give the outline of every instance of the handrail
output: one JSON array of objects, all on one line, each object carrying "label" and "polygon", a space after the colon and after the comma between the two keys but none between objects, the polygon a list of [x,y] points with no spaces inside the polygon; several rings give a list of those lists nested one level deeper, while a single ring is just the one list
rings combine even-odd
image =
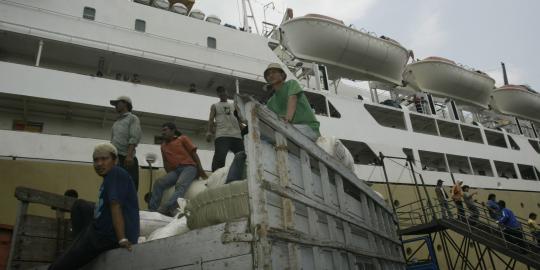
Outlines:
[{"label": "handrail", "polygon": [[[398,207],[397,215],[401,228],[406,229],[406,228],[427,223],[439,219],[451,220],[467,226],[467,231],[474,234],[473,230],[483,226],[493,231],[493,237],[503,242],[506,247],[512,247],[525,252],[533,253],[540,248],[534,235],[527,229],[526,222],[522,222],[523,218],[517,218],[520,225],[520,232],[524,235],[522,239],[504,232],[504,227],[498,224],[489,214],[489,210],[481,204],[475,202],[478,212],[471,211],[465,204],[463,211],[466,215],[462,218],[454,218],[458,215],[457,210],[457,206],[449,202],[447,206],[450,212],[453,216],[448,218],[446,211],[440,203],[435,205],[427,212],[429,216],[425,216],[420,204],[420,200]],[[398,211],[402,208],[409,207],[410,211]],[[434,202],[439,202],[435,198]]]}]

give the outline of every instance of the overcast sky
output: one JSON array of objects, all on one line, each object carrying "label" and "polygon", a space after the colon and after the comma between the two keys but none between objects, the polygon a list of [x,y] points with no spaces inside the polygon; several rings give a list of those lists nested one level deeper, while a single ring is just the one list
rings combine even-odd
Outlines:
[{"label": "overcast sky", "polygon": [[[497,85],[502,84],[501,60],[506,63],[510,84],[528,84],[540,91],[540,53],[536,50],[540,49],[540,0],[534,0],[373,0],[274,0],[252,0],[251,2],[259,25],[264,19],[277,24],[281,21],[284,11],[288,7],[293,8],[295,17],[311,13],[318,13],[334,17],[344,21],[347,25],[352,24],[357,28],[363,28],[379,35],[385,35],[397,40],[406,47],[413,50],[417,58],[424,58],[430,56],[441,56],[488,73],[497,81]],[[241,0],[198,0],[196,7],[208,14],[218,14],[224,21],[236,25],[240,25],[240,14]],[[275,3],[273,10],[270,4],[266,10],[262,7],[271,2]]]}]

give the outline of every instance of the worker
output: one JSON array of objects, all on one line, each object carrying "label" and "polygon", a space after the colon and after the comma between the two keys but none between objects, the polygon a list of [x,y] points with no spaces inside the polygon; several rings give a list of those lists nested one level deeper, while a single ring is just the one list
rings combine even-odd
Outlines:
[{"label": "worker", "polygon": [[506,208],[506,204],[504,200],[499,200],[498,204],[501,210],[501,216],[497,222],[497,224],[503,226],[504,239],[509,242],[516,245],[512,247],[519,250],[522,243],[523,235],[521,225],[517,219],[514,214],[510,209]]},{"label": "worker", "polygon": [[462,187],[463,181],[457,181],[452,188],[452,199],[456,205],[458,215],[458,219],[459,219],[463,221],[465,220],[465,212],[463,204],[463,194]]},{"label": "worker", "polygon": [[316,118],[312,110],[308,100],[297,80],[290,80],[286,81],[287,75],[279,63],[271,63],[264,72],[264,78],[270,85],[274,91],[273,95],[271,96],[266,105],[271,110],[287,123],[291,123],[296,128],[303,134],[314,141],[320,136],[319,128],[320,124]]},{"label": "worker", "polygon": [[474,196],[478,194],[477,190],[474,192],[470,192],[470,188],[467,184],[462,187],[463,193],[463,198],[466,206],[470,213],[469,216],[469,224],[474,226],[478,223],[479,215],[479,211],[474,200]]},{"label": "worker", "polygon": [[488,199],[486,203],[486,207],[487,206],[489,215],[492,219],[497,220],[500,218],[500,209],[498,204],[496,200],[496,195],[492,193],[488,195]]},{"label": "worker", "polygon": [[452,218],[453,216],[450,210],[448,205],[448,201],[449,197],[444,189],[443,182],[440,178],[437,182],[436,188],[435,188],[437,199],[438,199],[441,210],[440,209],[443,218]]},{"label": "worker", "polygon": [[103,181],[99,190],[98,202],[95,210],[94,219],[91,224],[84,229],[65,252],[51,264],[49,268],[54,270],[63,269],[78,269],[86,264],[105,251],[119,247],[124,248],[130,251],[132,243],[136,243],[139,235],[139,211],[137,194],[132,180],[127,171],[116,165],[118,157],[116,148],[111,143],[103,143],[96,146],[93,153],[93,162],[95,171],[99,176],[103,177]]},{"label": "worker", "polygon": [[211,106],[206,139],[209,143],[215,136],[214,147],[215,150],[212,162],[212,171],[214,171],[225,166],[226,157],[229,151],[231,151],[235,154],[241,151],[244,151],[244,146],[241,133],[241,121],[238,120],[236,107],[234,104],[227,102],[227,94],[226,89],[222,86],[218,86],[216,91],[220,101]]},{"label": "worker", "polygon": [[536,251],[540,250],[540,231],[539,226],[536,221],[537,217],[537,214],[533,212],[532,211],[529,215],[529,218],[527,222],[527,228],[528,226],[530,232],[533,237],[534,242],[536,246],[534,249]]},{"label": "worker", "polygon": [[110,104],[114,106],[119,117],[112,126],[111,142],[116,148],[118,152],[118,165],[126,170],[130,175],[132,180],[134,181],[135,189],[138,190],[139,180],[139,174],[138,161],[135,155],[136,153],[136,148],[140,141],[142,136],[140,122],[137,116],[132,113],[133,104],[130,98],[126,96],[121,96],[116,99],[110,101]]},{"label": "worker", "polygon": [[76,199],[72,206],[70,210],[72,230],[72,235],[74,239],[88,226],[92,223],[94,217],[94,213],[95,205],[94,203],[79,198],[77,190],[72,189],[68,189],[64,194],[64,196],[71,197]]},{"label": "worker", "polygon": [[[206,179],[207,175],[203,169],[198,155],[196,151],[197,147],[192,142],[190,138],[178,131],[175,124],[170,122],[162,124],[162,137],[164,141],[161,145],[161,150],[165,169],[167,174],[156,181],[153,186],[152,193],[148,207],[150,211],[157,211],[165,215],[174,216],[177,210],[177,199],[182,198],[191,184],[197,176]],[[171,197],[162,205],[160,205],[164,191],[175,185],[175,191]]]}]

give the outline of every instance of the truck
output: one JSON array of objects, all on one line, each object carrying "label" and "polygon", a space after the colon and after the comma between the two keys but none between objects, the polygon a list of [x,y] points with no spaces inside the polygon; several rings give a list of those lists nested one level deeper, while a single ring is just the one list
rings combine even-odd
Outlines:
[{"label": "truck", "polygon": [[[195,228],[184,234],[134,245],[132,252],[122,249],[116,249],[106,252],[84,267],[85,270],[128,269],[315,269],[355,269],[400,270],[406,267],[397,230],[395,217],[389,205],[352,171],[322,149],[314,142],[303,135],[292,125],[284,122],[264,106],[248,96],[237,96],[236,100],[240,113],[247,122],[248,134],[244,137],[247,159],[245,181],[234,182],[236,206],[236,214],[212,219],[205,227]],[[215,198],[206,203],[226,207],[228,202]],[[15,233],[14,245],[19,236]]]}]

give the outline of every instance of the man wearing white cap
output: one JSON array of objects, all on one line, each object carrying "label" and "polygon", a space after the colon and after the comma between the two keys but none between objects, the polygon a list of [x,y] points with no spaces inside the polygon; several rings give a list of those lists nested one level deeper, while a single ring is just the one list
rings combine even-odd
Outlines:
[{"label": "man wearing white cap", "polygon": [[70,247],[48,267],[53,270],[66,269],[78,269],[86,264],[105,251],[120,247],[131,251],[131,244],[137,242],[140,228],[138,199],[136,190],[129,174],[123,169],[116,165],[117,159],[117,149],[110,143],[101,143],[94,148],[93,157],[94,168],[97,174],[103,178],[92,222],[86,226],[74,240]]},{"label": "man wearing white cap", "polygon": [[121,96],[116,99],[110,101],[110,104],[114,106],[119,117],[113,125],[112,127],[111,142],[116,148],[118,152],[118,165],[128,171],[135,185],[136,190],[138,190],[139,176],[138,160],[135,155],[135,149],[141,140],[142,134],[139,118],[131,113],[133,106],[133,104],[130,98],[126,96]]},{"label": "man wearing white cap", "polygon": [[296,128],[303,134],[314,141],[320,136],[319,127],[320,125],[303,90],[296,80],[290,80],[286,81],[287,75],[279,63],[271,63],[264,72],[264,77],[273,89],[274,93],[267,103],[267,107],[274,112],[285,121],[292,124]]}]

